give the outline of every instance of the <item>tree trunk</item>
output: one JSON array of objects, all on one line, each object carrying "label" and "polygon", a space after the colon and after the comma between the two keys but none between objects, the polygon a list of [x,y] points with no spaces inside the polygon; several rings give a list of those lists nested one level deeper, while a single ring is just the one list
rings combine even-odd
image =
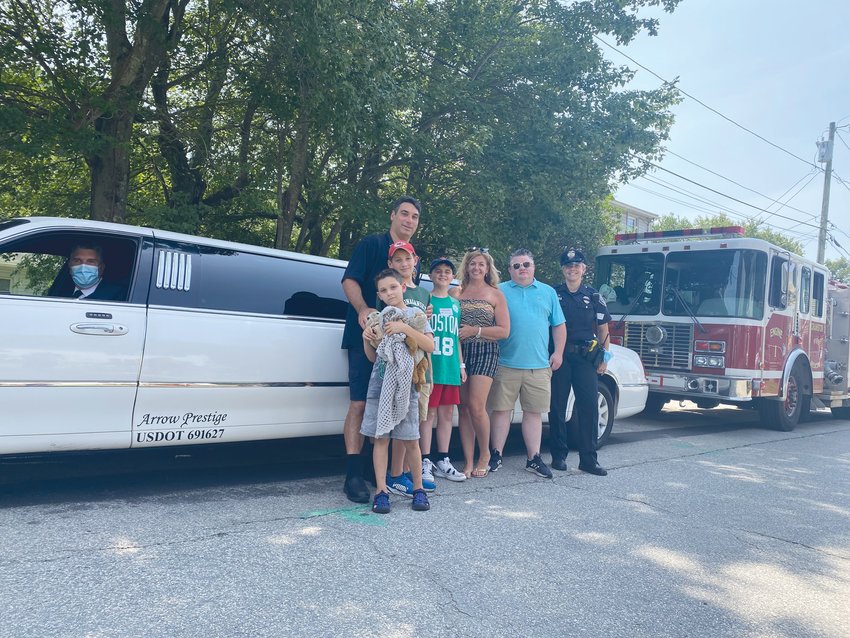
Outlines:
[{"label": "tree trunk", "polygon": [[291,236],[302,187],[306,176],[308,160],[308,146],[311,121],[306,103],[306,99],[302,99],[300,111],[296,127],[289,173],[290,179],[289,184],[282,198],[277,225],[275,247],[279,249],[289,249],[291,242]]},{"label": "tree trunk", "polygon": [[92,220],[123,223],[126,211],[130,162],[130,143],[132,132],[133,114],[126,112],[101,115],[95,122],[95,130],[102,139],[97,150],[88,155],[87,161],[91,174],[91,187],[90,216]]},{"label": "tree trunk", "polygon": [[170,64],[166,59],[151,83],[151,92],[153,96],[158,122],[159,130],[157,141],[161,154],[168,164],[171,178],[171,191],[168,201],[170,207],[187,204],[193,206],[199,203],[206,189],[206,183],[199,170],[190,165],[187,150],[170,116],[167,100],[167,82]]},{"label": "tree trunk", "polygon": [[98,143],[97,148],[88,155],[87,162],[91,172],[91,194],[90,215],[92,219],[121,222],[125,219],[130,170],[130,152],[134,115],[154,73],[165,57],[167,48],[175,46],[181,34],[182,21],[188,0],[152,0],[141,4],[133,28],[134,42],[129,42],[127,26],[128,15],[125,0],[113,0],[106,5],[105,33],[110,67],[109,84],[96,102],[98,106],[87,110],[80,127],[93,124]]}]

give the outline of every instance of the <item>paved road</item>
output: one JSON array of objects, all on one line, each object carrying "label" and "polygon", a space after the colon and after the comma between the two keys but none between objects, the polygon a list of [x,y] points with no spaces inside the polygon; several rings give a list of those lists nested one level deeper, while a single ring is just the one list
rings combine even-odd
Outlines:
[{"label": "paved road", "polygon": [[514,636],[578,636],[847,637],[850,628],[850,424],[820,416],[789,434],[757,429],[753,413],[731,409],[695,410],[666,411],[655,420],[632,419],[621,422],[599,459],[612,470],[604,479],[568,471],[547,482],[525,472],[517,436],[503,471],[461,484],[441,484],[429,513],[412,512],[404,500],[395,498],[393,514],[380,518],[342,498],[338,438],[198,452],[189,458],[163,454],[137,457],[114,455],[46,463],[0,463],[0,637],[55,637]]}]

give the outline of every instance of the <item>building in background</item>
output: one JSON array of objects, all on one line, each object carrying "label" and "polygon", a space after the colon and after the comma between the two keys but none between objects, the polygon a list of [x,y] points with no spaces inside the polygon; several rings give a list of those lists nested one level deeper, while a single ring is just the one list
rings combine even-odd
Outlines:
[{"label": "building in background", "polygon": [[38,294],[28,280],[27,262],[25,260],[25,255],[18,253],[0,253],[0,294],[17,294],[21,295],[34,294]]},{"label": "building in background", "polygon": [[620,211],[620,228],[619,232],[625,232],[629,233],[636,232],[648,232],[652,223],[660,215],[614,200],[611,203],[615,210]]}]

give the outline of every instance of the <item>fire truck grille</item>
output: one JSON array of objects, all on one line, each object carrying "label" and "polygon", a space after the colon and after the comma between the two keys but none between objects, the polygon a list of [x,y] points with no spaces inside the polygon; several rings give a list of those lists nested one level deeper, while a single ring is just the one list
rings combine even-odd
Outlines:
[{"label": "fire truck grille", "polygon": [[[647,323],[627,322],[624,346],[638,353],[645,368],[655,368],[689,370],[691,359],[691,346],[693,339],[693,324],[669,323]],[[659,346],[653,346],[646,339],[646,330],[655,325],[659,325],[667,331],[667,337],[664,343]]]}]

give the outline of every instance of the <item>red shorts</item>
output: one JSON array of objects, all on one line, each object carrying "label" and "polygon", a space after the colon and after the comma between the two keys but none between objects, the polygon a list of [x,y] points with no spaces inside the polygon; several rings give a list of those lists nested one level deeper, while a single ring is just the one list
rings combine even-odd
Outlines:
[{"label": "red shorts", "polygon": [[452,406],[460,404],[459,386],[439,384],[434,384],[428,404],[429,408],[452,405]]}]

